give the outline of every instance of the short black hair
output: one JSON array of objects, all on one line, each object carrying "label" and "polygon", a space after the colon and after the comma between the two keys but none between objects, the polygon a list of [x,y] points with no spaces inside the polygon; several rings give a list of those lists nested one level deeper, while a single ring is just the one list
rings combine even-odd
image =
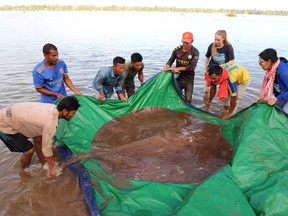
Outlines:
[{"label": "short black hair", "polygon": [[143,59],[141,54],[137,53],[133,53],[131,56],[131,62],[141,62]]},{"label": "short black hair", "polygon": [[74,96],[68,96],[62,99],[61,100],[58,104],[57,107],[57,109],[59,112],[65,109],[68,111],[77,110],[80,106],[80,105],[77,98]]},{"label": "short black hair", "polygon": [[50,52],[50,50],[54,50],[58,51],[56,46],[50,43],[48,43],[44,45],[43,48],[43,53],[45,54],[49,54]]},{"label": "short black hair", "polygon": [[125,64],[125,59],[123,57],[117,56],[113,59],[113,65],[120,64]]},{"label": "short black hair", "polygon": [[208,75],[210,76],[214,74],[218,75],[222,75],[223,70],[221,66],[217,65],[214,66],[210,67],[209,67],[208,71]]},{"label": "short black hair", "polygon": [[264,61],[268,61],[270,58],[271,62],[275,63],[276,62],[278,58],[277,56],[277,52],[276,50],[271,48],[268,48],[266,49],[259,54],[259,57],[263,59]]}]

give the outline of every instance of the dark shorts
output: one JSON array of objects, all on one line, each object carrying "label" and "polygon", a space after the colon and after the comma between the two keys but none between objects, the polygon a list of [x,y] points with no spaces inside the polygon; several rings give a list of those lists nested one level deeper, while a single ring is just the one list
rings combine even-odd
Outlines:
[{"label": "dark shorts", "polygon": [[33,148],[33,144],[23,135],[19,133],[17,134],[6,134],[0,131],[0,138],[11,152],[25,152]]},{"label": "dark shorts", "polygon": [[131,83],[125,83],[125,89],[128,95],[131,95],[135,93],[135,83],[133,82]]},{"label": "dark shorts", "polygon": [[194,86],[194,79],[193,82],[189,82],[182,80],[177,80],[178,84],[179,87],[181,92],[184,90],[185,99],[190,102],[192,101],[192,97]]}]

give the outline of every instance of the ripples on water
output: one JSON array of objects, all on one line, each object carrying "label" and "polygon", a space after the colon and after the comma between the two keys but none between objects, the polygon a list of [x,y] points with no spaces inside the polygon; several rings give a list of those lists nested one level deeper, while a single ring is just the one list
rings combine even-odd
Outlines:
[{"label": "ripples on water", "polygon": [[[139,52],[143,55],[145,66],[145,80],[158,73],[165,64],[174,48],[180,44],[181,36],[184,31],[193,31],[195,40],[194,45],[200,52],[200,58],[196,71],[195,88],[192,102],[201,108],[204,85],[203,70],[206,50],[208,46],[214,39],[214,33],[219,29],[225,29],[235,50],[236,62],[247,68],[251,73],[252,80],[242,101],[240,108],[246,107],[252,104],[258,96],[260,84],[264,73],[258,65],[258,54],[266,48],[271,47],[276,49],[280,56],[288,56],[287,31],[280,31],[288,22],[288,17],[258,16],[241,15],[233,18],[227,17],[223,14],[156,13],[148,12],[0,12],[1,39],[0,54],[1,54],[0,71],[1,82],[0,89],[0,108],[15,102],[28,101],[39,101],[39,95],[35,90],[32,84],[31,72],[35,65],[43,59],[42,48],[45,43],[54,43],[58,48],[60,56],[67,63],[70,76],[76,87],[86,95],[93,95],[91,83],[100,67],[110,66],[114,57],[119,55],[129,60],[131,53]],[[46,183],[46,175],[37,172],[36,177],[31,178],[18,167],[19,154],[10,153],[4,145],[0,142],[1,156],[1,178],[0,182],[1,200],[1,213],[8,212],[12,215],[20,215],[21,211],[29,215],[71,215],[71,208],[73,212],[79,208],[87,214],[83,203],[79,204],[80,197],[77,183],[71,173],[64,172],[57,182]],[[215,111],[221,107],[215,98],[213,106]],[[47,203],[47,193],[52,200]],[[60,204],[64,204],[69,207],[61,208]],[[74,214],[81,215],[80,211]],[[139,86],[138,80],[135,85]],[[10,188],[6,187],[9,182]]]},{"label": "ripples on water", "polygon": [[0,215],[14,215],[27,215],[36,216],[40,215],[47,216],[56,216],[61,215],[66,216],[70,215],[77,216],[85,216],[89,215],[80,187],[78,186],[78,182],[74,175],[67,168],[63,170],[63,173],[56,179],[48,178],[48,171],[39,164],[36,157],[33,157],[32,163],[30,167],[24,171],[21,169],[19,161],[21,155],[17,153],[12,153],[5,147],[1,145],[0,148],[1,155],[0,159],[1,167],[0,189],[1,193],[0,200]]},{"label": "ripples on water", "polygon": [[[254,102],[257,97],[263,73],[257,62],[259,52],[268,47],[272,47],[278,50],[280,56],[287,56],[287,40],[288,33],[282,32],[278,34],[283,25],[288,23],[288,17],[258,16],[240,15],[234,18],[228,17],[223,14],[164,13],[140,12],[0,12],[1,40],[2,44],[0,49],[1,59],[0,67],[2,82],[0,87],[1,97],[1,107],[13,102],[24,101],[39,101],[39,95],[35,92],[32,82],[31,72],[35,65],[43,59],[42,50],[43,45],[48,42],[54,43],[58,48],[60,56],[67,63],[70,76],[77,87],[86,95],[93,95],[91,83],[100,67],[110,66],[114,57],[118,55],[122,56],[128,60],[132,52],[140,52],[144,58],[146,79],[159,72],[170,56],[172,51],[180,42],[182,33],[188,30],[194,33],[194,45],[200,52],[200,59],[196,70],[194,103],[202,106],[202,99],[204,82],[203,77],[203,68],[206,50],[209,44],[213,41],[215,32],[219,29],[226,29],[230,40],[235,50],[236,62],[246,67],[251,73],[252,81],[243,101],[242,108]],[[265,27],[270,26],[269,32]]]}]

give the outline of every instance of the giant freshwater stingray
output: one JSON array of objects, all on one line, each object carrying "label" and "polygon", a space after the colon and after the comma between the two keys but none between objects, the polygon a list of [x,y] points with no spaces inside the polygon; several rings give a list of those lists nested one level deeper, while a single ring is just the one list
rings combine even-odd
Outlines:
[{"label": "giant freshwater stingray", "polygon": [[103,169],[114,176],[120,178],[126,178],[138,180],[151,181],[170,183],[198,183],[226,164],[231,162],[233,153],[231,146],[221,134],[221,126],[207,123],[193,115],[185,113],[157,107],[150,107],[133,112],[122,117],[115,118],[101,127],[94,137],[93,146],[93,151],[85,157],[93,157],[98,158]]}]

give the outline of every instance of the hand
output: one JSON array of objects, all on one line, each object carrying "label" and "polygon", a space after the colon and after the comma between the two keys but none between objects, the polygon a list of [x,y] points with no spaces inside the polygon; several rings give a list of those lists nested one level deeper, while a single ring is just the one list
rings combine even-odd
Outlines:
[{"label": "hand", "polygon": [[167,65],[163,68],[162,68],[161,72],[163,72],[169,69],[170,66]]},{"label": "hand", "polygon": [[77,90],[73,93],[80,96],[83,96],[83,94],[79,91]]},{"label": "hand", "polygon": [[99,100],[104,100],[104,96],[100,95],[96,98]]},{"label": "hand", "polygon": [[177,68],[174,68],[170,71],[175,74],[175,73],[179,73],[180,72],[179,68],[175,67]]},{"label": "hand", "polygon": [[222,118],[222,120],[226,120],[232,116],[232,113],[226,113]]},{"label": "hand", "polygon": [[267,103],[271,106],[272,106],[277,102],[277,98],[273,98],[267,101]]},{"label": "hand", "polygon": [[256,102],[260,102],[262,99],[260,97],[256,99]]},{"label": "hand", "polygon": [[205,109],[206,111],[210,109],[211,103],[212,102],[207,102],[204,107],[204,111]]},{"label": "hand", "polygon": [[121,100],[127,103],[128,101],[129,100],[125,97],[124,97],[122,98],[121,99]]},{"label": "hand", "polygon": [[58,98],[63,98],[65,97],[61,94],[57,93],[56,92],[54,96],[56,96]]}]

